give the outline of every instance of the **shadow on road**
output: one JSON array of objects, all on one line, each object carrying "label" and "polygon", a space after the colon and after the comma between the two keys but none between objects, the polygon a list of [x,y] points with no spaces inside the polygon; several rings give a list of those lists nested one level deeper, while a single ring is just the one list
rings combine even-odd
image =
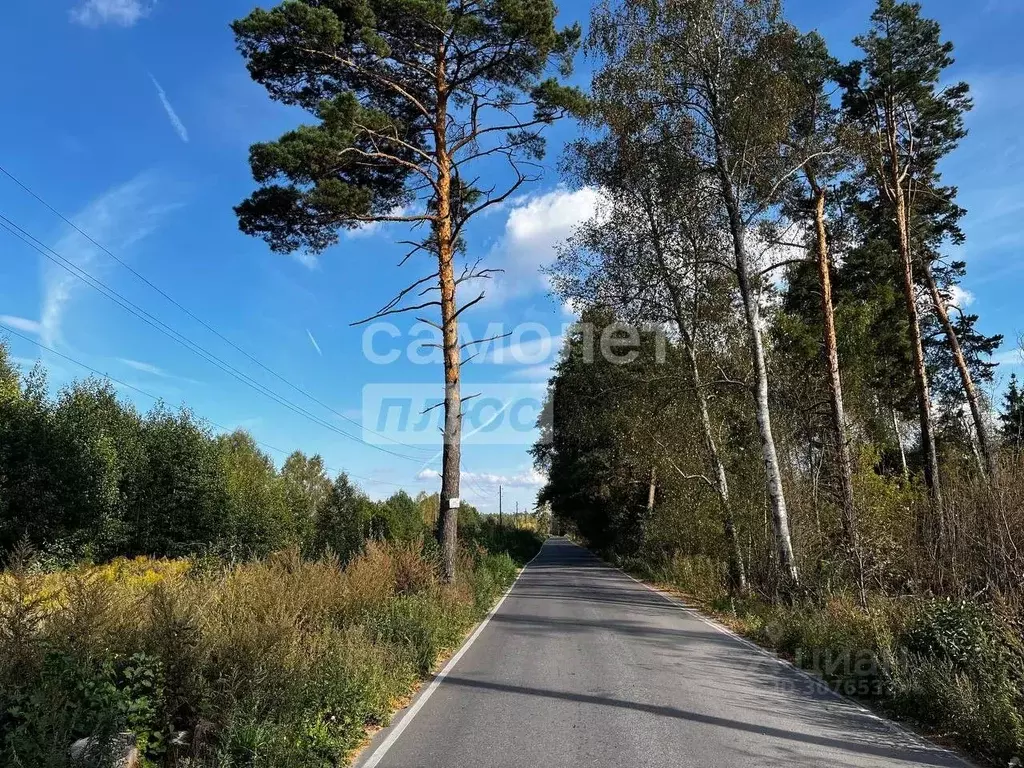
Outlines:
[{"label": "shadow on road", "polygon": [[501,693],[543,697],[575,702],[628,709],[664,717],[668,717],[771,737],[799,742],[891,759],[912,762],[925,765],[949,766],[948,759],[925,748],[895,747],[805,734],[698,713],[665,706],[652,705],[607,697],[512,685],[453,676],[447,676],[446,684],[493,691]]}]

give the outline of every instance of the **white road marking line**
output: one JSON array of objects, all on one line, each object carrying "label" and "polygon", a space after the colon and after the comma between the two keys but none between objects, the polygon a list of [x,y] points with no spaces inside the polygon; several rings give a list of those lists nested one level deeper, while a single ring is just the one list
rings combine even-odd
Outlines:
[{"label": "white road marking line", "polygon": [[457,652],[418,697],[411,707],[406,712],[385,739],[376,749],[365,762],[360,764],[361,768],[375,768],[386,755],[410,723],[483,631],[505,601],[529,566],[541,553],[547,542],[545,542],[535,556],[522,568],[510,587]]},{"label": "white road marking line", "polygon": [[605,564],[605,565],[660,596],[675,607],[692,616],[750,649],[774,661],[809,681],[820,691],[825,692],[870,718],[883,724],[895,733],[904,737],[916,746],[950,756],[966,768],[977,768],[954,751],[924,739],[919,735],[895,722],[869,710],[854,700],[835,691],[821,680],[768,650],[739,635],[727,627],[705,616],[679,599],[635,577],[618,567]]}]

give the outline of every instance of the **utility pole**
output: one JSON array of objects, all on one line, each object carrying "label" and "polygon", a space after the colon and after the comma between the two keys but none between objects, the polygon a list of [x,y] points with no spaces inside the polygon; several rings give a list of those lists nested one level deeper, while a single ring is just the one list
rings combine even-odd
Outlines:
[{"label": "utility pole", "polygon": [[499,483],[499,526],[503,528],[502,496],[502,488]]}]

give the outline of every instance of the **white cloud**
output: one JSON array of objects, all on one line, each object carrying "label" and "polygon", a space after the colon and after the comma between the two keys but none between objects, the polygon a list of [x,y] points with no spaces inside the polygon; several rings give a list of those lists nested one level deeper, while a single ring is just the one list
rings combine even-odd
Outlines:
[{"label": "white cloud", "polygon": [[40,335],[42,331],[42,326],[40,322],[16,316],[6,315],[0,315],[0,323],[25,333],[36,335]]},{"label": "white cloud", "polygon": [[118,358],[118,361],[130,368],[143,373],[164,378],[170,377],[165,371],[158,367],[148,363],[125,358]]},{"label": "white cloud", "polygon": [[292,256],[297,262],[311,271],[319,268],[319,259],[317,254],[304,250],[293,252]]},{"label": "white cloud", "polygon": [[69,15],[72,21],[81,25],[94,28],[107,24],[115,26],[131,27],[151,12],[156,4],[150,0],[86,0],[82,4],[72,9]]},{"label": "white cloud", "polygon": [[975,298],[973,293],[959,285],[954,285],[951,291],[951,295],[949,305],[955,307],[962,309],[972,304]]},{"label": "white cloud", "polygon": [[495,288],[487,293],[498,303],[514,296],[525,295],[546,289],[548,283],[541,270],[555,261],[558,246],[567,240],[578,225],[594,217],[598,212],[601,196],[597,188],[585,187],[574,191],[560,188],[547,193],[522,198],[510,207],[503,236],[491,251],[487,266],[505,269],[504,273],[495,277]]},{"label": "white cloud", "polygon": [[[533,333],[533,329],[521,335],[529,337],[515,341],[499,343],[487,357],[485,362],[501,365],[537,365],[557,358],[563,345],[563,336],[552,334],[540,325],[539,334]],[[518,330],[527,324],[521,324],[515,328]]]},{"label": "white cloud", "polygon": [[188,143],[189,140],[188,131],[171,104],[163,88],[153,75],[149,75],[157,91],[158,96],[165,111],[175,131],[183,142]]},{"label": "white cloud", "polygon": [[992,356],[991,361],[1000,365],[1009,367],[1024,366],[1024,351],[1018,348],[1001,351]]},{"label": "white cloud", "polygon": [[[546,476],[532,468],[531,469],[510,475],[491,473],[461,472],[461,478],[462,482],[484,487],[497,489],[499,485],[506,489],[523,488],[539,488],[547,482]],[[416,476],[416,480],[427,481],[440,479],[441,474],[433,469],[423,469]]]},{"label": "white cloud", "polygon": [[318,355],[322,356],[323,354],[319,345],[317,341],[309,329],[306,329],[307,334],[310,341],[312,345],[316,351]]},{"label": "white cloud", "polygon": [[555,360],[545,364],[524,367],[516,369],[509,373],[509,378],[521,380],[547,383],[551,378]]},{"label": "white cloud", "polygon": [[539,488],[547,482],[547,477],[533,468],[511,475],[488,473],[462,472],[462,479],[467,482],[486,487],[496,487],[500,485],[504,488]]},{"label": "white cloud", "polygon": [[[166,187],[149,174],[143,174],[124,184],[113,188],[94,200],[71,218],[80,229],[121,257],[126,249],[143,239],[155,229],[162,216],[177,206],[153,202],[154,191]],[[43,262],[43,294],[39,334],[44,344],[52,346],[61,341],[63,321],[70,303],[84,284],[77,275],[47,260]],[[96,245],[73,228],[67,226],[63,235],[53,246],[53,250],[76,268],[97,275],[99,265],[111,262]]]},{"label": "white cloud", "polygon": [[[775,231],[765,232],[753,227],[746,229],[745,243],[752,273],[761,272],[767,275],[769,284],[779,291],[783,290],[787,276],[787,266],[796,261],[807,261],[811,258],[806,243],[810,242],[809,231],[802,223],[779,220]],[[762,306],[766,306],[773,298],[762,291],[761,298]],[[723,230],[722,235],[724,243],[731,243],[728,233]],[[727,245],[729,249],[725,258],[727,263],[731,261],[731,245]]]},{"label": "white cloud", "polygon": [[24,370],[30,370],[39,362],[38,358],[29,358],[16,356],[10,358],[10,361]]}]

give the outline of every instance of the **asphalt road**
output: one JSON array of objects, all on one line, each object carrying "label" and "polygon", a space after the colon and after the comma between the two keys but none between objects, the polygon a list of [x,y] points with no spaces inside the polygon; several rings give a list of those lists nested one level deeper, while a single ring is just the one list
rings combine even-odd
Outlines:
[{"label": "asphalt road", "polygon": [[364,751],[356,765],[384,768],[615,768],[781,766],[966,766],[953,754],[930,745],[814,685],[810,680],[601,562],[585,550],[564,539],[551,539],[525,571],[494,617],[411,717],[409,708]]}]

